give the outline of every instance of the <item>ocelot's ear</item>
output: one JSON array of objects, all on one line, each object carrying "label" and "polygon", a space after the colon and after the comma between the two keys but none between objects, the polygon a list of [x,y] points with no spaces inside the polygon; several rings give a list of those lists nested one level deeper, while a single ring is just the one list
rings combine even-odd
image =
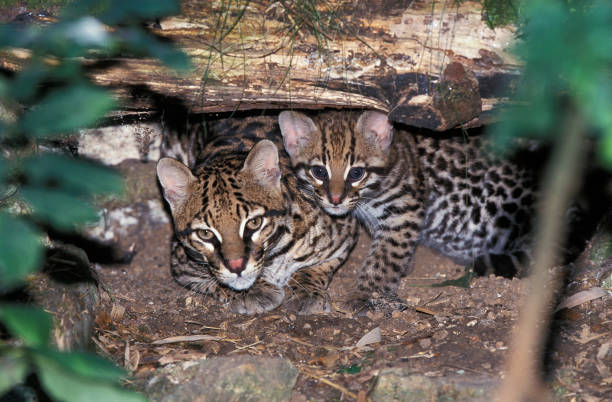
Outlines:
[{"label": "ocelot's ear", "polygon": [[299,152],[302,147],[310,142],[311,134],[318,130],[312,119],[301,113],[293,111],[284,111],[280,113],[278,120],[283,138],[285,150],[292,157]]},{"label": "ocelot's ear", "polygon": [[180,162],[171,158],[161,158],[157,164],[157,175],[163,189],[164,197],[169,204],[173,213],[177,208],[181,206],[186,199],[188,194],[189,185],[196,180],[189,168]]},{"label": "ocelot's ear", "polygon": [[392,141],[393,135],[393,129],[386,114],[376,111],[365,111],[360,117],[357,123],[357,127],[356,128],[358,132],[363,134],[366,138],[374,140],[377,145],[384,151],[388,149]]},{"label": "ocelot's ear", "polygon": [[249,172],[257,183],[265,187],[269,187],[280,190],[280,184],[281,172],[279,164],[278,150],[274,143],[268,140],[262,140],[253,147],[246,158],[242,171]]}]

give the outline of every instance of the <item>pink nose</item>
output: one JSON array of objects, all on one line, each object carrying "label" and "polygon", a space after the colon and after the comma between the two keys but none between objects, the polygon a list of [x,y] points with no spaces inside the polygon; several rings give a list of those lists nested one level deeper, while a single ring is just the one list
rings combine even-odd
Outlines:
[{"label": "pink nose", "polygon": [[332,203],[336,205],[340,203],[341,197],[340,195],[331,195],[331,199]]},{"label": "pink nose", "polygon": [[229,270],[233,272],[238,274],[242,272],[244,269],[244,258],[237,258],[239,259],[228,260]]}]

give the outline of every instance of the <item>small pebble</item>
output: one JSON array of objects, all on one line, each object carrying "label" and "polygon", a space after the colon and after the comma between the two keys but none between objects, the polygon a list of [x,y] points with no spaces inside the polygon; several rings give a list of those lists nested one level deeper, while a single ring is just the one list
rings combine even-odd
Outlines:
[{"label": "small pebble", "polygon": [[446,330],[442,330],[437,332],[433,335],[433,338],[438,341],[445,339],[448,335],[448,331]]}]

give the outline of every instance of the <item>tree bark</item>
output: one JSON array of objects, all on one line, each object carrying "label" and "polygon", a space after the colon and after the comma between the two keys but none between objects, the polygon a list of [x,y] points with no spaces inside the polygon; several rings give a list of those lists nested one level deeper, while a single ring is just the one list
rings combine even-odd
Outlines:
[{"label": "tree bark", "polygon": [[[319,1],[316,10],[302,7],[310,1],[219,0],[209,1],[185,0],[181,15],[160,21],[153,30],[158,35],[175,42],[192,57],[194,68],[188,73],[179,76],[151,60],[125,58],[91,74],[95,82],[115,89],[116,95],[123,101],[124,113],[156,109],[158,96],[176,98],[194,112],[217,112],[241,109],[290,108],[373,108],[389,112],[391,119],[397,122],[440,131],[459,126],[475,126],[487,121],[495,108],[507,97],[517,79],[520,63],[508,50],[514,39],[515,27],[490,29],[483,20],[481,2],[462,1],[459,6],[456,1],[335,0]],[[5,69],[12,60],[3,60]]]}]

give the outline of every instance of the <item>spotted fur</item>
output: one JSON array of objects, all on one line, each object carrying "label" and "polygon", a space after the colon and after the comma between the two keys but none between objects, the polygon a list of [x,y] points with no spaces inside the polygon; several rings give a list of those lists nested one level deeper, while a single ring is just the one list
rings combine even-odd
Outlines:
[{"label": "spotted fur", "polygon": [[393,300],[400,278],[411,271],[415,248],[418,242],[432,247],[462,264],[473,265],[476,271],[482,273],[492,271],[507,276],[522,274],[521,267],[530,249],[530,223],[535,196],[533,174],[510,160],[501,160],[486,152],[479,138],[452,138],[440,139],[394,131],[384,114],[377,112],[331,112],[319,114],[312,119],[301,113],[285,111],[279,117],[285,148],[289,154],[304,194],[321,206],[324,211],[333,216],[356,215],[372,235],[373,241],[357,284],[358,291],[354,297],[358,305],[364,302],[370,307],[382,300]]},{"label": "spotted fur", "polygon": [[303,196],[297,188],[297,181],[291,171],[288,158],[282,150],[281,137],[275,119],[261,117],[234,121],[225,120],[215,124],[212,131],[217,135],[205,148],[199,163],[192,171],[176,159],[164,158],[158,164],[158,175],[166,199],[171,207],[177,241],[173,245],[171,266],[174,277],[181,284],[201,293],[212,295],[236,312],[250,314],[271,310],[283,302],[285,284],[292,290],[290,304],[302,314],[329,311],[329,303],[326,290],[332,275],[348,256],[357,238],[357,225],[351,217],[332,218]]}]

